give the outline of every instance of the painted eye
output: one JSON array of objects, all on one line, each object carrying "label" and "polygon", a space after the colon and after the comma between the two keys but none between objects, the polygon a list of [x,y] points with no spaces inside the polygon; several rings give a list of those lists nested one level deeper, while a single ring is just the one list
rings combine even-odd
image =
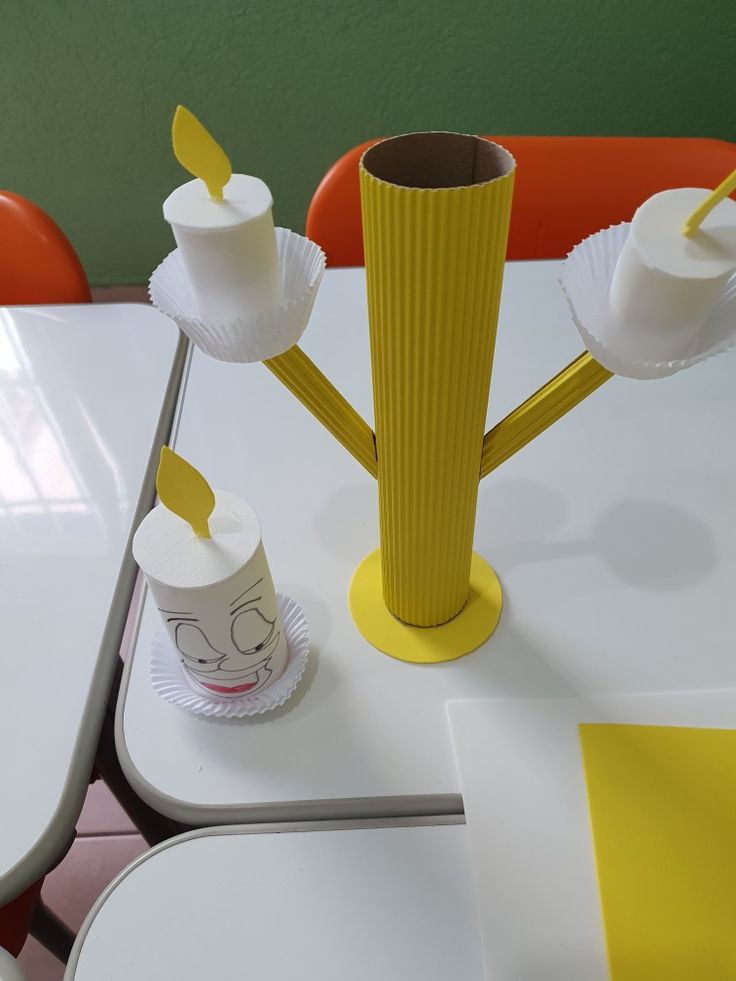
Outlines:
[{"label": "painted eye", "polygon": [[211,646],[201,628],[192,624],[178,624],[175,632],[177,648],[184,657],[201,664],[209,663],[223,656]]},{"label": "painted eye", "polygon": [[257,653],[263,650],[268,644],[272,637],[274,628],[274,622],[266,619],[258,609],[250,609],[243,611],[236,616],[232,624],[231,633],[233,642],[238,651],[245,654]]}]

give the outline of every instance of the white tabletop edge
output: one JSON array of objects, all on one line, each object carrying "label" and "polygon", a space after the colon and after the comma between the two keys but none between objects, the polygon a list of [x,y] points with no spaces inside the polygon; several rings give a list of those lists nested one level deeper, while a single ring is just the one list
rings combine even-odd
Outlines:
[{"label": "white tabletop edge", "polygon": [[425,820],[433,816],[464,819],[462,794],[400,795],[372,797],[331,798],[289,801],[214,805],[194,804],[163,793],[142,776],[129,754],[125,740],[124,719],[125,705],[133,663],[132,654],[135,650],[147,589],[145,585],[140,593],[135,614],[135,623],[130,635],[115,713],[115,744],[120,764],[127,780],[143,801],[162,814],[178,822],[202,828],[214,824],[232,826],[241,825],[245,814],[258,828],[267,823],[316,822],[327,825],[334,821],[378,821]]},{"label": "white tabletop edge", "polygon": [[[94,696],[102,690],[108,691],[112,682],[138,569],[132,557],[131,546],[132,535],[155,498],[155,474],[160,445],[168,440],[175,415],[179,410],[184,370],[189,361],[189,344],[184,334],[179,335],[161,405],[161,409],[130,531],[116,581],[85,708],[82,716],[72,758],[72,767],[67,774],[57,808],[50,818],[43,833],[37,838],[32,848],[10,868],[0,875],[0,905],[10,901],[48,871],[60,857],[71,842],[77,820],[82,810],[93,765],[106,702],[99,702]],[[147,304],[135,303],[124,306],[140,306],[151,309]]]},{"label": "white tabletop edge", "polygon": [[84,920],[79,930],[64,973],[64,981],[73,981],[80,953],[95,918],[110,896],[127,877],[140,866],[165,850],[191,840],[203,837],[260,834],[284,834],[306,832],[345,831],[391,828],[402,828],[465,825],[464,815],[428,814],[423,816],[333,820],[280,821],[248,825],[234,825],[200,828],[170,838],[133,859],[105,888],[96,900]]}]

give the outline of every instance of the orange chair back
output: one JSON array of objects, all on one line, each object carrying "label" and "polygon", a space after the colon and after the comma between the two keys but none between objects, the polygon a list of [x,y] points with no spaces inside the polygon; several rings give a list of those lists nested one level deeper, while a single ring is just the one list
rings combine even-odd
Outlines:
[{"label": "orange chair back", "polygon": [[30,201],[12,192],[0,190],[0,305],[90,302],[91,298],[89,286],[82,266],[72,246],[62,231],[44,211]]},{"label": "orange chair back", "polygon": [[[507,256],[510,260],[563,258],[577,242],[598,229],[630,219],[640,203],[658,191],[677,186],[714,187],[736,167],[736,144],[705,138],[510,136],[485,137],[501,143],[518,161]],[[315,192],[307,213],[306,234],[325,250],[329,266],[358,266],[364,263],[359,187],[358,164],[363,152],[379,140],[370,140],[348,151],[328,171]]]}]

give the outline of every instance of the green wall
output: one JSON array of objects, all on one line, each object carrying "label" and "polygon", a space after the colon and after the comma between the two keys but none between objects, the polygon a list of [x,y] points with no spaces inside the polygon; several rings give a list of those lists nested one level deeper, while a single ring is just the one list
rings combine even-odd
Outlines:
[{"label": "green wall", "polygon": [[128,0],[2,0],[0,7],[0,185],[35,199],[72,237],[93,283],[143,282],[173,243],[161,216],[161,201],[185,176],[169,150],[169,120],[178,101],[197,113],[229,152],[236,169],[263,177],[274,192],[276,222],[301,231],[309,197],[325,169],[343,150],[369,136],[424,129],[506,133],[705,135],[736,140],[734,100],[736,21],[732,0],[621,0],[609,3],[577,0]]}]

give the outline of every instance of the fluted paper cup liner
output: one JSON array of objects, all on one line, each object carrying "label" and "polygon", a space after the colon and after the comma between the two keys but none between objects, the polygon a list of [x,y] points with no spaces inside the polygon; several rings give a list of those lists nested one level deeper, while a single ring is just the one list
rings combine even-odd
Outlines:
[{"label": "fluted paper cup liner", "polygon": [[[650,379],[668,376],[724,351],[736,341],[736,276],[732,277],[707,320],[693,337],[688,356],[676,359],[667,358],[667,331],[662,332],[662,360],[656,360],[643,356],[634,331],[618,329],[609,309],[609,291],[618,258],[628,235],[629,223],[623,223],[597,232],[576,245],[563,263],[559,281],[577,328],[588,351],[603,366],[615,374],[638,379]],[[647,346],[650,352],[656,335],[648,333]]]},{"label": "fluted paper cup liner", "polygon": [[151,646],[151,681],[154,691],[167,701],[189,712],[211,717],[237,718],[258,715],[279,707],[291,697],[305,671],[310,648],[308,624],[303,612],[293,599],[281,593],[276,593],[287,642],[289,658],[283,674],[270,686],[252,694],[223,698],[205,694],[191,686],[181,665],[178,655],[162,625],[158,628]]},{"label": "fluted paper cup liner", "polygon": [[210,356],[222,361],[246,363],[267,360],[285,352],[298,342],[306,328],[325,267],[325,255],[318,245],[287,229],[275,228],[276,242],[286,301],[279,307],[256,315],[225,322],[210,322],[200,319],[195,293],[178,249],[174,249],[152,274],[149,285],[149,293],[153,306],[172,319],[197,347]]}]

